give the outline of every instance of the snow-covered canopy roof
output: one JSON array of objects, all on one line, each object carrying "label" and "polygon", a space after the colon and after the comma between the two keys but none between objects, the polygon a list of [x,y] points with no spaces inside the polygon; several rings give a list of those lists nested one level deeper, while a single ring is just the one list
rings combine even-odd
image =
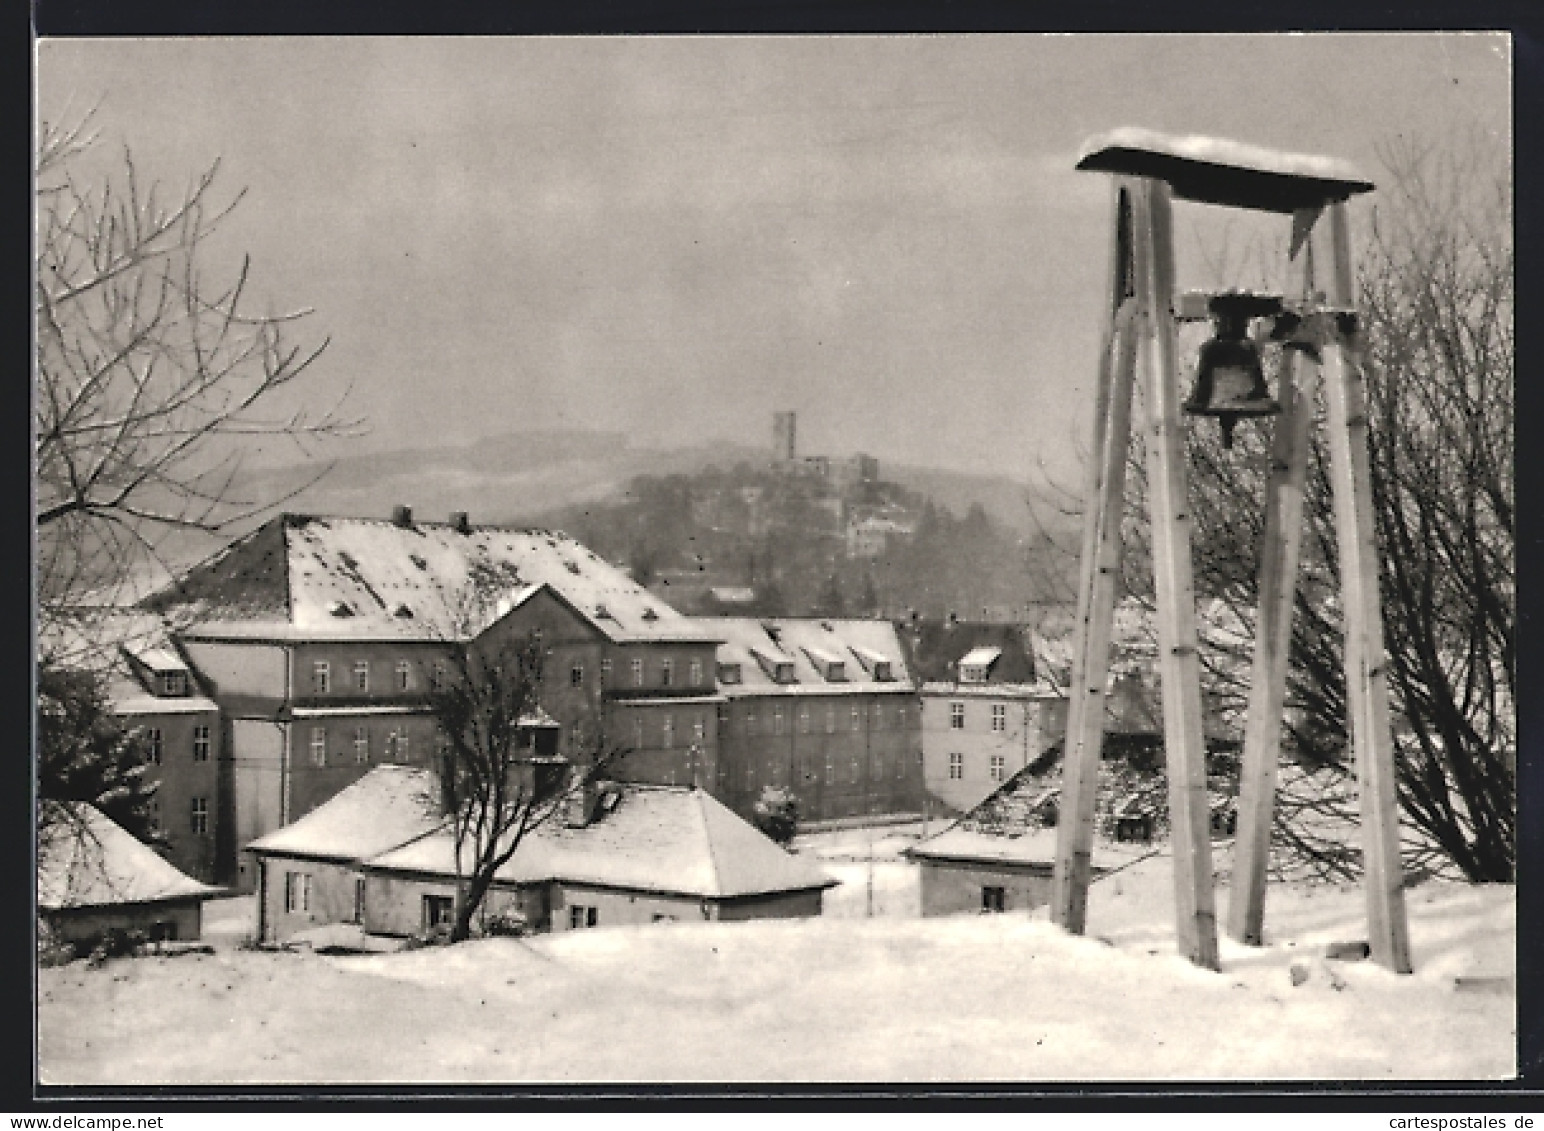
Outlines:
[{"label": "snow-covered canopy roof", "polygon": [[350,861],[367,858],[439,828],[445,821],[438,804],[440,794],[437,776],[430,769],[382,764],[305,816],[250,843],[247,847],[256,852]]},{"label": "snow-covered canopy roof", "polygon": [[[717,650],[718,664],[740,664],[741,682],[725,688],[729,696],[776,691],[789,694],[827,694],[835,692],[911,691],[915,689],[894,624],[887,621],[851,618],[769,618],[695,617],[710,635],[722,641]],[[778,682],[757,656],[773,658],[780,663],[792,665],[793,682]],[[842,661],[841,679],[828,679],[831,661]],[[878,679],[876,669],[888,661],[890,679]]]},{"label": "snow-covered canopy roof", "polygon": [[971,667],[988,667],[995,662],[1002,654],[1002,648],[995,646],[980,646],[972,649],[961,658],[959,663],[962,668]]},{"label": "snow-covered canopy roof", "polygon": [[1198,202],[1287,213],[1303,208],[1316,208],[1374,189],[1348,162],[1332,157],[1279,151],[1208,136],[1175,136],[1137,127],[1122,127],[1089,139],[1080,151],[1077,169],[1155,178],[1167,182],[1177,197]]},{"label": "snow-covered canopy roof", "polygon": [[221,890],[190,878],[91,805],[78,803],[65,807],[65,816],[41,831],[38,845],[37,906],[46,910],[80,907],[101,907],[187,898],[206,898],[221,894]]},{"label": "snow-covered canopy roof", "polygon": [[194,634],[227,638],[471,640],[545,584],[613,642],[709,641],[700,628],[573,539],[555,531],[460,527],[446,523],[282,516],[213,557],[152,599],[156,607],[192,606],[197,616]]},{"label": "snow-covered canopy roof", "polygon": [[[528,834],[496,878],[518,884],[555,881],[711,898],[728,898],[830,887],[837,883],[811,860],[787,852],[702,790],[688,787],[621,784],[607,787],[614,803],[601,806],[595,819],[583,827],[571,828],[554,818]],[[369,859],[364,866],[373,870],[454,876],[453,838],[448,831],[440,831]]]}]

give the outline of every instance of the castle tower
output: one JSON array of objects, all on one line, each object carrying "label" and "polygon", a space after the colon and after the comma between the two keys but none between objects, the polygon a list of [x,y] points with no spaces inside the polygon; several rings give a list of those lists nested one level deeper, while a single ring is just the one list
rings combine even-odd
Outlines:
[{"label": "castle tower", "polygon": [[791,411],[774,413],[773,430],[773,459],[779,461],[792,461],[796,459],[796,413]]}]

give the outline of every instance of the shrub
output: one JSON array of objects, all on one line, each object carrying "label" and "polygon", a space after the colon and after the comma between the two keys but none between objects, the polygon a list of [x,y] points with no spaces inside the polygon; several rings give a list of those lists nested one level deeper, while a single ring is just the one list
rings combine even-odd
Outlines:
[{"label": "shrub", "polygon": [[797,831],[799,808],[797,798],[788,790],[768,785],[762,792],[754,807],[754,823],[761,832],[779,844],[786,846],[791,842]]}]

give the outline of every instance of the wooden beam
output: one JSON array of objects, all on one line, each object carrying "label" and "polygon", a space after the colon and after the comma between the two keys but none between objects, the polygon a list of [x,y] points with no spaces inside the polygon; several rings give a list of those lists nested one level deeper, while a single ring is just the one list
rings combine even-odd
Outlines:
[{"label": "wooden beam", "polygon": [[1176,904],[1176,929],[1179,952],[1196,964],[1213,970],[1219,967],[1210,848],[1210,817],[1207,787],[1184,440],[1180,423],[1175,324],[1173,320],[1174,268],[1170,192],[1166,183],[1146,179],[1135,194],[1137,289],[1144,318],[1146,436],[1149,502],[1158,611],[1160,663]]},{"label": "wooden beam", "polygon": [[[1387,659],[1383,639],[1368,441],[1365,381],[1355,340],[1348,347],[1333,341],[1322,349],[1338,552],[1345,613],[1345,663],[1352,738],[1359,782],[1369,939],[1373,959],[1397,973],[1412,971],[1404,900],[1393,749],[1387,687]],[[1354,297],[1348,222],[1344,203],[1328,209],[1332,263],[1327,298],[1332,305],[1348,306]]]},{"label": "wooden beam", "polygon": [[1133,281],[1131,192],[1128,183],[1115,183],[1112,231],[1114,246],[1110,275],[1110,311],[1101,351],[1095,398],[1092,444],[1084,493],[1084,524],[1077,618],[1074,645],[1051,910],[1053,922],[1078,935],[1085,931],[1087,894],[1091,876],[1091,859],[1115,591],[1119,576],[1122,545],[1120,535],[1136,356],[1136,335],[1132,320],[1135,304],[1126,294]]},{"label": "wooden beam", "polygon": [[[1265,894],[1288,669],[1292,616],[1300,557],[1303,504],[1318,367],[1296,349],[1282,349],[1277,395],[1283,411],[1275,424],[1258,579],[1259,603],[1241,776],[1238,821],[1227,922],[1229,936],[1249,945],[1262,945]],[[1311,296],[1313,288],[1313,245],[1309,242],[1297,260],[1301,294]],[[1303,221],[1304,212],[1294,216],[1294,232]],[[1310,226],[1314,212],[1306,213]]]}]

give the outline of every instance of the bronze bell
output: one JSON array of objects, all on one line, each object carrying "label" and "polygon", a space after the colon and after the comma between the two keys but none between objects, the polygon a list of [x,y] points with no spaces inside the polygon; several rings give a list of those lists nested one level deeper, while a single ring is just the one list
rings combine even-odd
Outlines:
[{"label": "bronze bell", "polygon": [[1216,325],[1215,336],[1202,346],[1193,394],[1182,406],[1186,414],[1218,417],[1224,448],[1231,448],[1233,430],[1240,417],[1278,415],[1282,408],[1270,395],[1264,379],[1259,348],[1248,336],[1251,318],[1281,312],[1281,302],[1274,297],[1239,293],[1213,295],[1207,305]]}]

